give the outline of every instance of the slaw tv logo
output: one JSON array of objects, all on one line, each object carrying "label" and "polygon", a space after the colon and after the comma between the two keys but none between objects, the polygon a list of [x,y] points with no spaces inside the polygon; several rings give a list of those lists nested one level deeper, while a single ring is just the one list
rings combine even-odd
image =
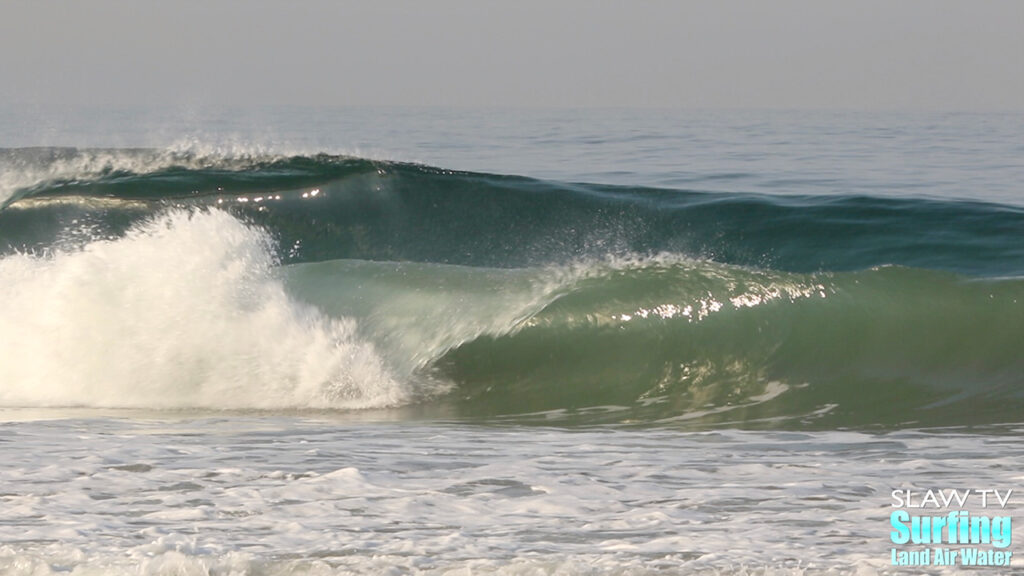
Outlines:
[{"label": "slaw tv logo", "polygon": [[1012,543],[1012,517],[1005,512],[1013,494],[1013,489],[945,489],[933,490],[895,489],[891,491],[890,540],[893,545],[890,552],[890,563],[895,566],[1009,566],[1014,554],[1009,548]]}]

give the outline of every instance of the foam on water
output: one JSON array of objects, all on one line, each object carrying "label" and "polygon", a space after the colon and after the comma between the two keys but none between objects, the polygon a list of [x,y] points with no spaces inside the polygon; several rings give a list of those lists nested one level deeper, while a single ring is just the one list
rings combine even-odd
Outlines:
[{"label": "foam on water", "polygon": [[[1012,428],[992,435],[904,432],[877,435],[852,432],[798,433],[724,431],[687,434],[666,430],[559,429],[412,423],[349,423],[336,419],[223,417],[192,419],[70,419],[0,424],[0,438],[8,442],[0,482],[0,573],[22,576],[44,574],[428,574],[432,575],[745,574],[857,574],[902,573],[889,565],[890,491],[895,487],[922,489],[942,486],[1011,486],[1019,475],[1008,473],[1022,453]],[[917,573],[952,573],[937,566]]]},{"label": "foam on water", "polygon": [[275,261],[267,235],[222,212],[177,210],[144,223],[117,240],[94,240],[78,250],[57,250],[45,256],[18,254],[0,259],[0,318],[0,382],[0,403],[7,406],[113,406],[251,408],[361,408],[407,403],[415,391],[393,378],[372,345],[359,337],[355,320],[329,317],[289,297],[273,272]]}]

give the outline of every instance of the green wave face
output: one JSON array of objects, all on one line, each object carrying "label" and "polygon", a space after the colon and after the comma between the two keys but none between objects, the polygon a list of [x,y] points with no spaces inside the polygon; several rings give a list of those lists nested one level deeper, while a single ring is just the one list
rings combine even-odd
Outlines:
[{"label": "green wave face", "polygon": [[576,423],[656,423],[686,426],[874,427],[970,425],[1015,420],[1024,406],[1024,366],[1017,344],[1024,333],[1024,281],[976,281],[944,273],[892,267],[852,273],[790,274],[667,257],[626,261],[608,261],[555,269],[493,270],[443,266],[353,262],[332,262],[291,268],[289,285],[297,294],[337,313],[353,314],[393,358],[408,358],[411,350],[423,353],[409,368],[416,377],[447,382],[452,392],[427,404],[428,408],[459,417]]}]

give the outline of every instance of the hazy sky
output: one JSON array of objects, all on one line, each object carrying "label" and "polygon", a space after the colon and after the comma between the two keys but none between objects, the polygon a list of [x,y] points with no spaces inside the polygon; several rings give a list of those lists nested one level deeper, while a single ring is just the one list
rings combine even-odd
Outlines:
[{"label": "hazy sky", "polygon": [[729,107],[969,110],[1024,109],[1024,2],[1013,0],[807,0],[627,1],[563,0],[309,1],[137,0],[48,1],[4,0],[0,2],[0,98],[5,104],[183,106],[242,104]]}]

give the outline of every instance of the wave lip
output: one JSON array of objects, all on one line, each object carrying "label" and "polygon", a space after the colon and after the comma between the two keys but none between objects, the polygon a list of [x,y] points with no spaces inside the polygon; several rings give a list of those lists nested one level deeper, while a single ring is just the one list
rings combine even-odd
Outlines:
[{"label": "wave lip", "polygon": [[189,144],[165,149],[134,148],[128,149],[31,148],[0,149],[0,208],[28,199],[43,200],[64,197],[103,197],[123,199],[163,200],[168,198],[215,194],[229,190],[253,191],[280,188],[292,188],[341,176],[366,167],[371,161],[350,157],[322,154],[308,156],[273,153],[256,148],[203,146]]}]

